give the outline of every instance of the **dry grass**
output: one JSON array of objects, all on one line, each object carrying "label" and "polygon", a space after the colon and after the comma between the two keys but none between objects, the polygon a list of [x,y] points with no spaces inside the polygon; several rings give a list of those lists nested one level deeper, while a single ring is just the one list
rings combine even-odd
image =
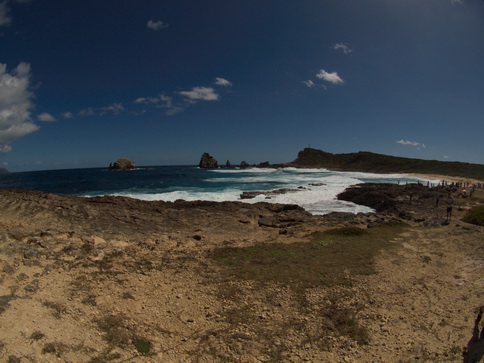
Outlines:
[{"label": "dry grass", "polygon": [[[372,229],[340,228],[308,235],[306,241],[292,244],[275,243],[254,245],[246,248],[236,248],[228,247],[215,249],[212,256],[222,269],[219,285],[220,298],[233,302],[232,307],[225,310],[225,321],[232,327],[252,325],[257,327],[253,332],[264,345],[271,348],[267,351],[268,358],[274,360],[283,359],[285,350],[284,345],[274,345],[278,341],[284,341],[289,335],[300,337],[300,345],[309,344],[325,350],[331,349],[329,336],[345,336],[359,344],[367,344],[371,338],[365,328],[359,322],[357,316],[360,309],[357,303],[351,304],[353,279],[357,275],[367,275],[375,273],[374,266],[374,257],[384,249],[392,249],[391,239],[403,231],[408,226],[398,223],[380,225]],[[250,302],[240,305],[244,295],[245,282],[249,282],[259,293],[260,299],[258,303],[270,308],[277,305],[282,295],[286,297],[290,296],[294,317],[266,327],[258,321],[257,304]],[[326,291],[324,300],[316,304],[308,298],[308,292],[315,290]],[[228,333],[224,338],[229,346],[231,339]]]}]

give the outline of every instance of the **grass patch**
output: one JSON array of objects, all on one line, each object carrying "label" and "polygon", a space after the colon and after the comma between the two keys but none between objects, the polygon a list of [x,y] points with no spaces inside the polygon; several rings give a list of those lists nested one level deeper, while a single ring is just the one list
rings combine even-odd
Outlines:
[{"label": "grass patch", "polygon": [[127,322],[125,316],[121,314],[115,315],[107,315],[95,321],[99,329],[104,333],[103,337],[106,342],[111,345],[116,346],[126,346],[129,342],[131,338],[131,334],[128,328]]},{"label": "grass patch", "polygon": [[134,345],[139,354],[145,355],[149,354],[151,350],[152,344],[147,340],[143,338],[140,338],[135,340]]},{"label": "grass patch", "polygon": [[50,342],[45,344],[42,350],[42,354],[51,354],[56,356],[59,357],[65,352],[69,349],[68,348],[66,344],[59,342]]},{"label": "grass patch", "polygon": [[321,286],[348,285],[347,275],[366,275],[374,273],[373,266],[373,258],[378,251],[389,246],[386,238],[388,233],[394,233],[399,227],[392,226],[393,228],[378,227],[368,230],[352,227],[335,229],[323,232],[314,233],[308,236],[309,241],[290,244],[274,243],[256,245],[244,248],[225,247],[213,250],[213,258],[220,264],[226,267],[232,278],[258,281],[263,284],[270,283],[275,283],[306,288]]},{"label": "grass patch", "polygon": [[36,340],[39,340],[46,336],[45,335],[39,331],[35,331],[31,334],[30,339],[38,341]]},{"label": "grass patch", "polygon": [[[393,244],[388,242],[404,231],[407,225],[400,223],[388,223],[365,229],[353,227],[338,228],[308,235],[306,241],[291,244],[277,243],[263,243],[243,248],[229,247],[218,248],[212,251],[212,257],[222,269],[219,293],[220,298],[233,302],[223,313],[225,320],[236,332],[239,325],[251,330],[256,340],[271,348],[266,352],[274,360],[280,360],[284,356],[285,346],[274,342],[284,342],[289,336],[296,337],[299,343],[292,341],[301,348],[308,344],[319,349],[331,349],[331,341],[328,337],[346,336],[359,344],[368,344],[370,337],[368,331],[359,323],[357,315],[361,308],[360,304],[352,301],[354,276],[375,274],[374,257],[384,249],[392,248]],[[286,309],[291,309],[293,314],[276,322],[261,315],[261,311],[279,311],[282,302]],[[220,334],[219,338],[225,345],[232,345],[230,335]],[[244,299],[244,295],[251,292],[255,294],[256,302]],[[318,298],[311,297],[315,293],[320,294]]]},{"label": "grass patch", "polygon": [[44,307],[50,308],[52,313],[55,318],[60,319],[62,315],[63,314],[67,312],[67,309],[63,304],[50,301],[45,301],[43,302],[42,303]]},{"label": "grass patch", "polygon": [[484,226],[484,206],[478,206],[469,210],[463,218],[463,221],[469,223],[474,224],[480,226]]}]

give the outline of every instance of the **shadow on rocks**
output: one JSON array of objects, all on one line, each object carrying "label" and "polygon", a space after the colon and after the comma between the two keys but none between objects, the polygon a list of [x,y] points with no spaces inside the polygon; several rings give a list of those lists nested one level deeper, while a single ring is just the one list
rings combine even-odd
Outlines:
[{"label": "shadow on rocks", "polygon": [[481,329],[479,329],[479,324],[481,320],[482,316],[484,312],[484,306],[481,306],[475,321],[473,332],[472,336],[468,343],[467,347],[464,348],[463,357],[464,363],[471,363],[480,362],[484,356],[484,327]]}]

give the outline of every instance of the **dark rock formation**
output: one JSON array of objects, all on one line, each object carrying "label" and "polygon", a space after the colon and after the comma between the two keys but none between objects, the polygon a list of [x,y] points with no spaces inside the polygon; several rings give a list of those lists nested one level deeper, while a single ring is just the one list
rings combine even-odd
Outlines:
[{"label": "dark rock formation", "polygon": [[258,166],[258,167],[263,168],[265,168],[270,167],[270,163],[267,161],[265,162],[261,162]]},{"label": "dark rock formation", "polygon": [[7,169],[4,168],[0,168],[0,174],[5,174],[9,173]]},{"label": "dark rock formation", "polygon": [[387,214],[395,216],[406,221],[421,222],[425,225],[438,225],[442,223],[442,216],[444,212],[443,206],[439,204],[438,200],[443,197],[444,193],[442,189],[436,188],[429,188],[420,184],[413,184],[403,185],[379,183],[369,183],[353,186],[348,188],[337,196],[338,199],[348,201],[373,208],[379,214]]},{"label": "dark rock formation", "polygon": [[218,164],[216,159],[215,159],[207,153],[203,153],[205,154],[202,154],[199,164],[199,168],[218,168]]},{"label": "dark rock formation", "polygon": [[231,161],[227,160],[225,166],[226,167],[231,168],[234,166],[229,162]]},{"label": "dark rock formation", "polygon": [[240,164],[240,168],[247,168],[251,166],[246,162],[246,161],[242,161]]},{"label": "dark rock formation", "polygon": [[252,199],[258,196],[259,195],[265,195],[265,199],[270,199],[275,196],[283,194],[298,192],[299,191],[307,189],[303,187],[299,187],[298,189],[282,189],[267,191],[253,191],[243,192],[240,196],[241,199]]},{"label": "dark rock formation", "polygon": [[109,166],[109,170],[127,170],[136,169],[135,163],[132,161],[126,158],[120,158],[115,162],[110,164]]}]

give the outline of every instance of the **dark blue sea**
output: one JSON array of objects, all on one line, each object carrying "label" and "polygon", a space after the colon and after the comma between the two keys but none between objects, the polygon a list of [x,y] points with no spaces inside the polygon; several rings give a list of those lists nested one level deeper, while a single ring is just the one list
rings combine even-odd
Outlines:
[{"label": "dark blue sea", "polygon": [[282,194],[270,199],[263,195],[244,201],[250,203],[262,201],[287,204],[297,204],[314,214],[326,214],[333,211],[343,211],[356,213],[372,211],[371,209],[335,199],[336,195],[351,185],[368,182],[413,183],[418,181],[426,183],[428,181],[399,174],[374,174],[355,172],[336,172],[323,169],[267,168],[258,168],[238,169],[226,168],[209,170],[191,166],[155,166],[126,171],[114,171],[103,168],[56,170],[0,174],[0,189],[21,189],[84,197],[107,195],[124,196],[144,200],[155,200],[172,201],[179,200],[240,201],[240,194],[245,191],[267,191],[281,189],[295,189],[300,188],[298,192]]}]

